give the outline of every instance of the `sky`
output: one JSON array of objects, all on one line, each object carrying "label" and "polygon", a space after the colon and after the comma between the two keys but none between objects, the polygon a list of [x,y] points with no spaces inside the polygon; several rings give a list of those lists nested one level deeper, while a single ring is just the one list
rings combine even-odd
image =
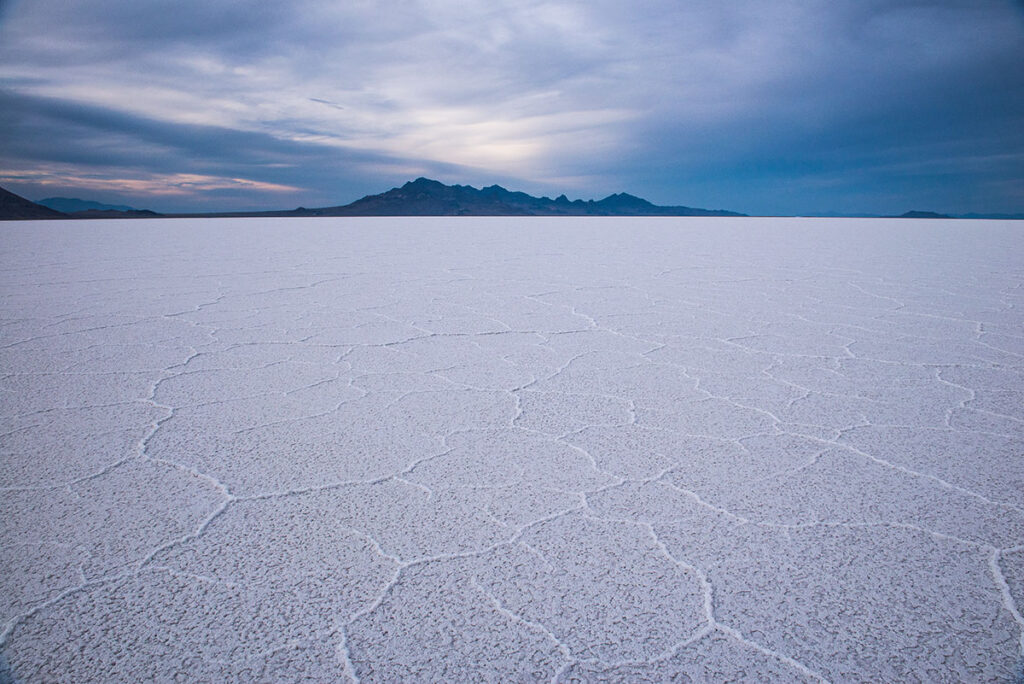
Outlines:
[{"label": "sky", "polygon": [[0,0],[0,185],[32,200],[61,195],[163,211],[274,209],[345,204],[422,176],[479,187],[495,183],[534,194],[589,199],[626,191],[659,204],[728,209],[752,214],[901,213],[910,209],[957,213],[1024,213],[1024,3],[1020,0],[584,0],[388,0],[242,2],[238,0]]}]

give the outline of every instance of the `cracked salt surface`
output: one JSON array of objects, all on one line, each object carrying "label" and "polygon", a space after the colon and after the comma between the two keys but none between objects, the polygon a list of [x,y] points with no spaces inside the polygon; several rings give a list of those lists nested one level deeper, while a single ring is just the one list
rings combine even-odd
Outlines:
[{"label": "cracked salt surface", "polygon": [[260,680],[509,680],[1008,681],[1021,671],[1024,636],[1024,233],[1012,222],[759,219],[466,219],[6,222],[0,245],[0,677],[17,681]]}]

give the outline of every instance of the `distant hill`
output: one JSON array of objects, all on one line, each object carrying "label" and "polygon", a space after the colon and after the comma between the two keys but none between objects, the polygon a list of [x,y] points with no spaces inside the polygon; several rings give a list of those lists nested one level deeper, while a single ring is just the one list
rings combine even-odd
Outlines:
[{"label": "distant hill", "polygon": [[929,219],[975,219],[998,220],[1019,220],[1024,219],[1024,214],[1001,214],[997,213],[991,214],[971,213],[965,214],[949,215],[928,211],[909,211],[901,215],[887,218],[906,218]]},{"label": "distant hill", "polygon": [[134,207],[123,205],[111,205],[98,202],[75,198],[55,197],[41,199],[37,203],[63,213],[71,213],[88,211],[92,210],[101,211],[113,211],[124,212],[137,211]]},{"label": "distant hill", "polygon": [[154,218],[161,217],[161,214],[148,210],[142,210],[124,205],[111,205],[98,202],[73,198],[54,197],[41,200],[37,203],[64,213],[73,218]]},{"label": "distant hill", "polygon": [[1009,214],[1003,213],[987,213],[983,214],[979,213],[969,213],[967,214],[959,215],[958,218],[971,219],[982,219],[1005,220],[1020,220],[1024,219],[1024,213]]},{"label": "distant hill", "polygon": [[30,201],[0,187],[0,220],[56,219],[61,218],[68,218],[65,214],[45,206]]},{"label": "distant hill", "polygon": [[420,178],[380,194],[366,196],[348,205],[313,209],[298,208],[291,215],[318,216],[455,216],[460,215],[483,216],[744,216],[739,213],[721,210],[710,210],[679,206],[658,206],[638,197],[622,193],[611,195],[599,201],[568,200],[564,194],[555,199],[532,196],[522,192],[510,191],[496,184],[480,189],[469,186],[455,185],[449,186],[434,180]]},{"label": "distant hill", "polygon": [[886,217],[889,218],[903,218],[926,219],[946,219],[955,218],[952,216],[929,211],[922,211],[912,210],[898,216]]}]

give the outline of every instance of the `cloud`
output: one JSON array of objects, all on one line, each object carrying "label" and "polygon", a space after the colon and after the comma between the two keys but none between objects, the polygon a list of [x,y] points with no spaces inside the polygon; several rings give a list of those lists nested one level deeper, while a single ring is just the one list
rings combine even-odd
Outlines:
[{"label": "cloud", "polygon": [[[619,2],[431,0],[247,3],[231,1],[15,0],[0,17],[0,81],[16,111],[0,113],[3,166],[60,163],[241,178],[302,188],[301,203],[384,189],[415,169],[467,183],[509,182],[528,190],[592,196],[625,189],[664,203],[715,204],[752,212],[794,212],[900,199],[883,190],[895,182],[909,190],[906,201],[941,202],[956,187],[1004,187],[1021,173],[1015,161],[1024,149],[1024,25],[1019,10],[1006,0],[738,0],[731,2],[656,0],[636,6]],[[984,191],[992,210],[1019,210],[1019,194]],[[982,210],[980,195],[956,200],[965,206],[925,206],[950,211]],[[896,207],[862,206],[859,210],[893,211]]]},{"label": "cloud", "polygon": [[199,192],[234,190],[280,193],[298,192],[300,188],[239,178],[229,178],[192,174],[169,174],[139,173],[124,177],[111,177],[108,169],[105,175],[82,173],[81,167],[67,166],[49,166],[30,170],[0,170],[0,182],[9,183],[34,182],[42,187],[65,187],[69,185],[78,188],[88,190],[126,192],[158,198],[168,196],[192,196]]},{"label": "cloud", "polygon": [[323,104],[336,109],[343,110],[346,108],[334,102],[329,101],[324,99],[312,97],[308,99],[312,102],[315,102]]}]

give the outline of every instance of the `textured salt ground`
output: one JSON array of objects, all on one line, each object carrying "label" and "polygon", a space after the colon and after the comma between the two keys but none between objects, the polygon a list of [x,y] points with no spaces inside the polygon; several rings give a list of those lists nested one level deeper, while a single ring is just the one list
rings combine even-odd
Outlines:
[{"label": "textured salt ground", "polygon": [[8,223],[0,227],[0,677],[21,681],[256,680],[506,680],[1009,681],[1020,671],[1024,639],[1024,234],[1013,222],[757,219],[463,219],[251,220]]}]

